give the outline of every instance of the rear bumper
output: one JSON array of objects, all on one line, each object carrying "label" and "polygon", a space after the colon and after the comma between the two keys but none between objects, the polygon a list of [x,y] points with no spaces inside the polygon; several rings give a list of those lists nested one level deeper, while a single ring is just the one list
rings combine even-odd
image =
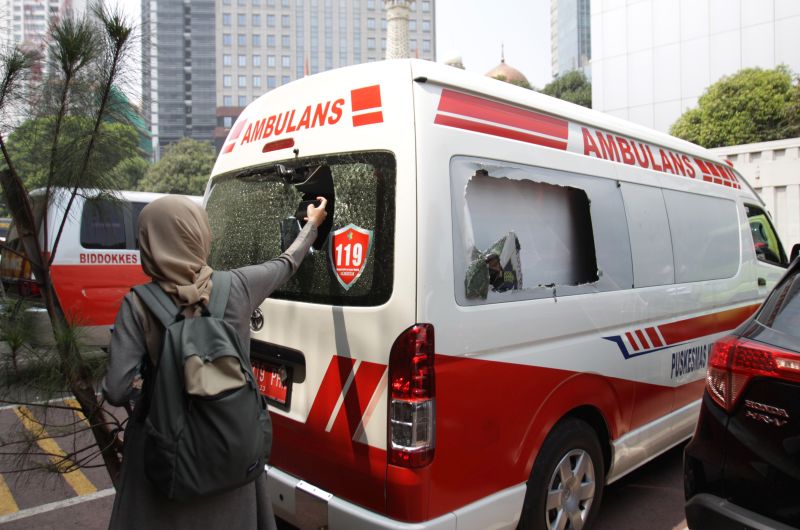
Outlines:
[{"label": "rear bumper", "polygon": [[331,530],[511,530],[517,527],[524,499],[526,487],[524,483],[502,491],[434,519],[418,523],[410,523],[394,520],[332,495],[274,467],[267,466],[268,479],[267,486],[276,515],[301,529],[316,529],[326,525]]},{"label": "rear bumper", "polygon": [[794,528],[739,506],[717,496],[703,493],[693,496],[686,504],[685,509],[688,527],[693,530],[727,530],[733,528],[744,530],[794,530]]}]

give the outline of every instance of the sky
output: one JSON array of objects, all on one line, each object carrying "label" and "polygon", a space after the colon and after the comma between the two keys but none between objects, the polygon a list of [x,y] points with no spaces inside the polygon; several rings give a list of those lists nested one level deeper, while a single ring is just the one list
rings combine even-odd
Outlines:
[{"label": "sky", "polygon": [[[540,88],[551,81],[550,48],[550,0],[433,0],[436,19],[436,61],[443,62],[459,55],[466,69],[480,73],[486,73],[501,62],[501,45],[504,49],[506,63],[520,70],[533,86]],[[110,0],[110,5],[119,5],[127,14],[139,20],[140,0]]]},{"label": "sky", "polygon": [[485,73],[499,64],[501,59],[501,45],[504,46],[506,63],[520,70],[533,86],[540,88],[552,80],[550,58],[550,0],[433,0],[435,5],[436,27],[436,60],[442,62],[460,54],[466,70]]}]

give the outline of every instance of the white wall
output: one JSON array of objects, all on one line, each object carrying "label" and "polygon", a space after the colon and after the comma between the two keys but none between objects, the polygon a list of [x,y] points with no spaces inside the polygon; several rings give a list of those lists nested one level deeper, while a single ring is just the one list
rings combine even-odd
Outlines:
[{"label": "white wall", "polygon": [[764,201],[771,215],[788,256],[793,245],[800,242],[800,138],[782,140],[711,149],[719,156],[732,162],[735,167],[756,190]]},{"label": "white wall", "polygon": [[800,0],[591,0],[592,47],[592,108],[666,132],[684,111],[697,105],[698,98],[710,84],[745,67],[773,68],[784,63],[795,73],[800,73]]}]

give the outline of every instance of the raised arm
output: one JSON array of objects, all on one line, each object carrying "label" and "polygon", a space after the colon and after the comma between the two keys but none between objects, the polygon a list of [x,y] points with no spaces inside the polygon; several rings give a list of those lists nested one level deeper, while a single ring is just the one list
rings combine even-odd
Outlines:
[{"label": "raised arm", "polygon": [[233,273],[241,276],[246,289],[249,302],[248,315],[257,307],[275,290],[285,283],[298,268],[317,236],[317,229],[324,221],[327,215],[325,208],[328,201],[323,197],[317,197],[319,205],[310,204],[307,209],[306,225],[286,251],[276,258],[260,264],[235,269]]}]

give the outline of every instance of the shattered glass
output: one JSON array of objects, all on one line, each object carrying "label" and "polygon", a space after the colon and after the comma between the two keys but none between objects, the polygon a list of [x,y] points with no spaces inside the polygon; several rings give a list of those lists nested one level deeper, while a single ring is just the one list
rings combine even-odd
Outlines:
[{"label": "shattered glass", "polygon": [[[296,274],[271,297],[276,298],[339,305],[381,305],[391,296],[393,280],[393,247],[395,215],[395,182],[396,164],[392,154],[371,152],[338,155],[321,158],[291,160],[283,163],[290,170],[324,165],[330,168],[335,195],[331,233],[350,224],[373,231],[374,240],[370,248],[362,274],[348,291],[338,281],[331,265],[328,240],[307,255]],[[223,175],[215,179],[207,206],[212,232],[212,242],[209,263],[215,269],[226,270],[259,263],[277,257],[292,240],[299,227],[295,214],[304,198],[301,192],[270,165],[249,172]]]},{"label": "shattered glass", "polygon": [[472,254],[472,260],[467,269],[465,284],[467,298],[475,298],[486,299],[490,288],[495,292],[523,289],[522,278],[522,269],[520,259],[520,244],[518,238],[512,231],[506,236],[502,237],[483,253],[473,247]]}]

